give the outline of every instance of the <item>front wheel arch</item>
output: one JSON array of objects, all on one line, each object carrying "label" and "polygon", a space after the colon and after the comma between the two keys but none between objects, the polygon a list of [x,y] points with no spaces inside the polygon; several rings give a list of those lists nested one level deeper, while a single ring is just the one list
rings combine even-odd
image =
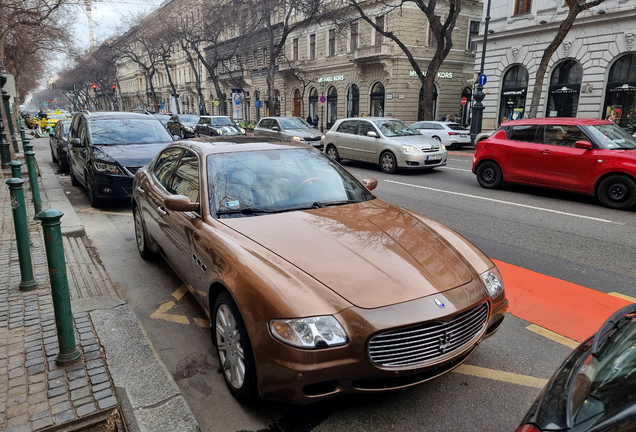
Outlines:
[{"label": "front wheel arch", "polygon": [[593,193],[595,197],[598,197],[598,193],[600,184],[608,177],[614,175],[621,175],[625,176],[629,178],[633,181],[636,182],[636,178],[632,175],[631,174],[619,171],[612,171],[614,172],[609,172],[604,174],[596,180],[594,187],[594,191]]}]

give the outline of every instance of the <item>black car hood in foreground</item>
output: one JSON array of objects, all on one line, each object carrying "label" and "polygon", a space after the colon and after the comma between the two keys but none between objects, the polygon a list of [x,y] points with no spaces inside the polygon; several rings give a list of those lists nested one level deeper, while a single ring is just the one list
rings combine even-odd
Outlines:
[{"label": "black car hood in foreground", "polygon": [[143,144],[104,145],[93,145],[93,153],[96,160],[107,162],[116,162],[123,166],[143,166],[150,162],[154,156],[170,143]]},{"label": "black car hood in foreground", "polygon": [[[591,358],[595,339],[602,337],[603,330],[583,343],[566,358],[532,405],[521,424],[533,424],[541,431],[614,432],[634,431],[636,423],[636,344],[634,336],[636,332],[636,320],[633,319],[603,341],[609,348],[601,348],[597,357]],[[572,417],[578,413],[570,413],[575,402],[580,406],[579,411],[587,410],[579,420]],[[593,373],[588,373],[586,368],[591,368]],[[589,393],[580,390],[585,388]]]}]

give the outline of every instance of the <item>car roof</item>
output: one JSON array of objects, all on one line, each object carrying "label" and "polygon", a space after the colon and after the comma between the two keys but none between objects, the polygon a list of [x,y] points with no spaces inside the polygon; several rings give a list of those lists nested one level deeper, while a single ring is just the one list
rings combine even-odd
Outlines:
[{"label": "car roof", "polygon": [[121,112],[115,111],[111,112],[107,111],[101,112],[92,112],[88,113],[84,112],[81,113],[86,115],[88,119],[93,119],[97,118],[101,119],[108,118],[128,118],[151,119],[157,119],[149,114],[138,113],[128,112]]},{"label": "car roof", "polygon": [[509,121],[501,124],[506,126],[525,125],[596,125],[613,124],[613,122],[605,120],[588,118],[578,118],[556,117],[524,119]]},{"label": "car roof", "polygon": [[219,115],[213,116],[215,115],[202,115],[199,117],[204,118],[228,118],[231,116],[223,116]]}]

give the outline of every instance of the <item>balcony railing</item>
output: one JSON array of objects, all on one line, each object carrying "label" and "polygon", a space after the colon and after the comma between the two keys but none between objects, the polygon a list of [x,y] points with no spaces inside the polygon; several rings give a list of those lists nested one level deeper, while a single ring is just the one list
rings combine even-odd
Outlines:
[{"label": "balcony railing", "polygon": [[379,45],[376,45],[361,47],[355,50],[354,55],[354,60],[371,60],[376,59],[382,57],[390,56],[394,53],[392,51],[392,46],[388,44],[383,44]]}]

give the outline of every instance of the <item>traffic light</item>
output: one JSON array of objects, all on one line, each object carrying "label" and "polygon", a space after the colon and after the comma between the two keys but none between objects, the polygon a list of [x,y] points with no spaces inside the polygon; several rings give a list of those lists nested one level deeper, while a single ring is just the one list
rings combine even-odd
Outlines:
[{"label": "traffic light", "polygon": [[116,84],[112,84],[111,88],[113,93],[117,92],[116,91]]},{"label": "traffic light", "polygon": [[97,86],[94,82],[92,85],[92,89],[95,90],[97,89]]}]

